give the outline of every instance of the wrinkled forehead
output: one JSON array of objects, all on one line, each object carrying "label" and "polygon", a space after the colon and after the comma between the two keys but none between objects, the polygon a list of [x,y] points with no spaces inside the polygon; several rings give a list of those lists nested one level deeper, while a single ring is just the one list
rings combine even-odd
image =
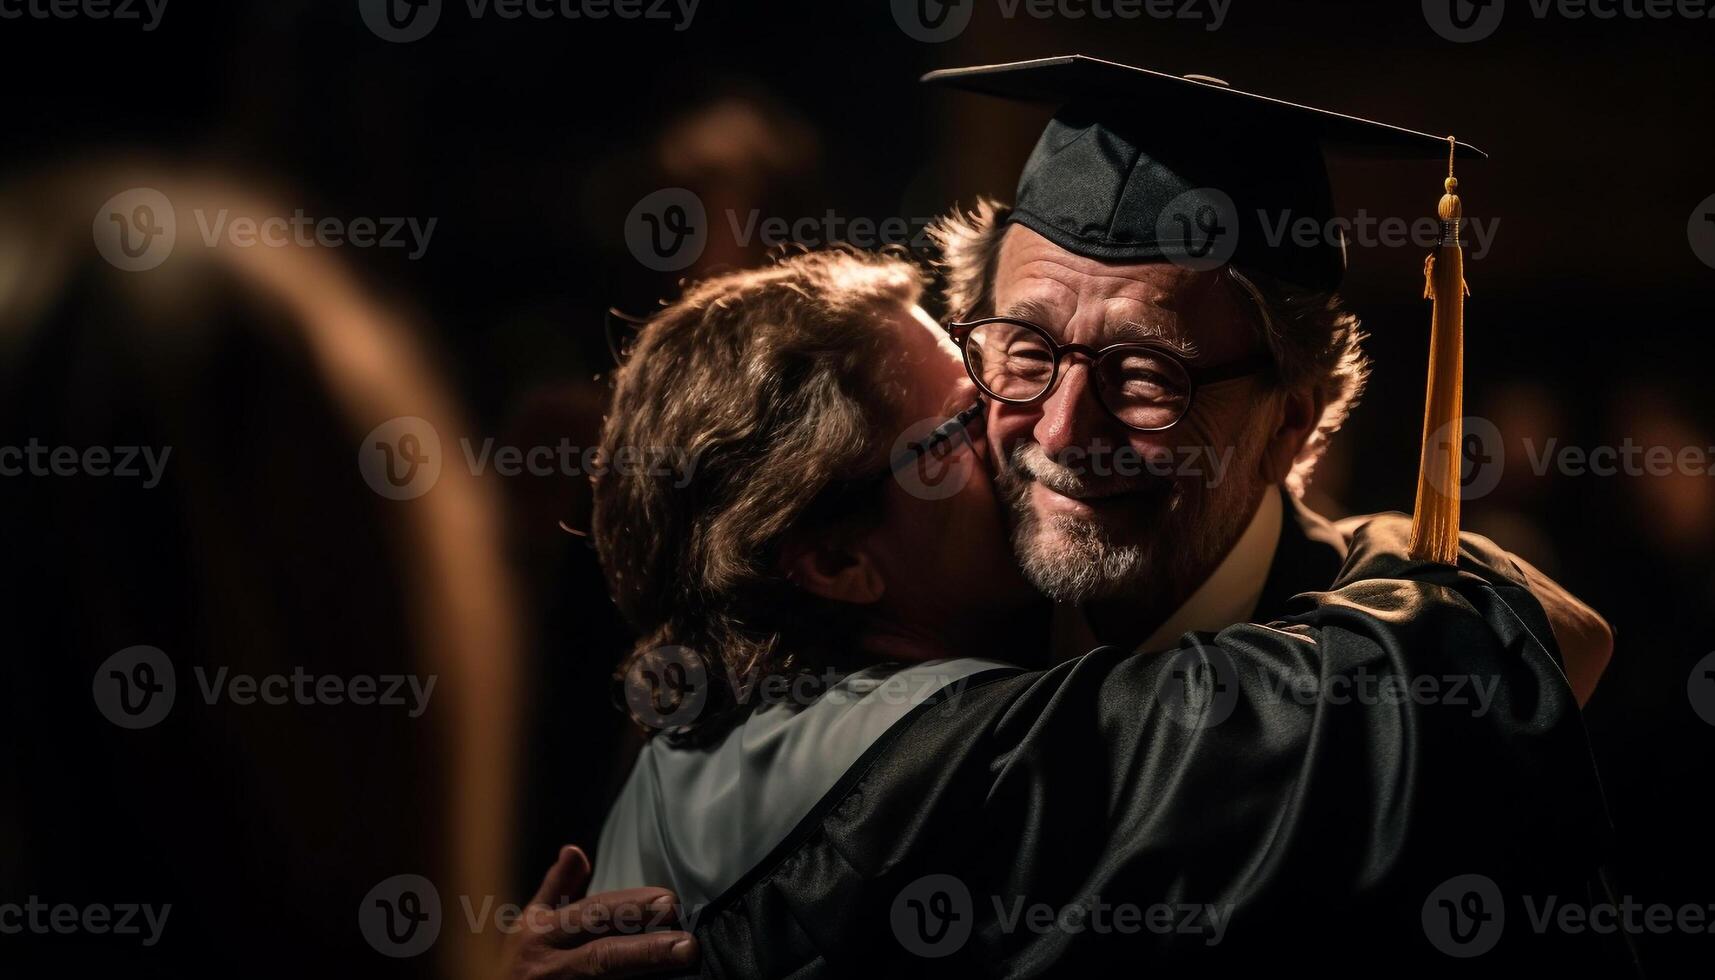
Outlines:
[{"label": "wrinkled forehead", "polygon": [[1257,313],[1223,270],[1196,270],[1167,261],[1105,262],[1072,253],[1026,228],[1014,224],[1004,237],[994,280],[995,314],[1027,319],[1046,328],[1061,341],[1096,345],[1143,340],[1164,342],[1192,353],[1233,354],[1247,350],[1254,342]]}]

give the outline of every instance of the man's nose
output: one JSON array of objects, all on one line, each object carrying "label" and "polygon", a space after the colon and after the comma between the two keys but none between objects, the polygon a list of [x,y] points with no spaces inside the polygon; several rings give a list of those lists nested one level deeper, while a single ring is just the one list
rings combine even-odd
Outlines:
[{"label": "man's nose", "polygon": [[1049,396],[1040,403],[1041,413],[1033,430],[1033,436],[1040,447],[1051,457],[1056,457],[1069,447],[1088,448],[1097,435],[1109,427],[1112,420],[1098,399],[1091,366],[1080,359],[1063,366],[1059,381]]}]

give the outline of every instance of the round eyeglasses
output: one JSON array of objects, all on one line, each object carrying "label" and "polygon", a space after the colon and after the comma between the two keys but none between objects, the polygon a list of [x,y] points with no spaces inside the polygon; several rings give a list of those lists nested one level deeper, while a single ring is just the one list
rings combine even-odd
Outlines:
[{"label": "round eyeglasses", "polygon": [[1097,400],[1114,418],[1135,431],[1157,431],[1171,428],[1187,414],[1197,387],[1262,373],[1274,366],[1267,354],[1254,354],[1228,364],[1211,367],[1192,367],[1165,344],[1146,342],[1119,343],[1098,350],[1082,344],[1058,344],[1043,328],[1027,321],[1009,317],[994,317],[947,324],[948,333],[962,349],[965,365],[972,380],[985,395],[1007,404],[1029,404],[1047,397],[1059,379],[1063,362],[1074,354],[1090,358]]}]

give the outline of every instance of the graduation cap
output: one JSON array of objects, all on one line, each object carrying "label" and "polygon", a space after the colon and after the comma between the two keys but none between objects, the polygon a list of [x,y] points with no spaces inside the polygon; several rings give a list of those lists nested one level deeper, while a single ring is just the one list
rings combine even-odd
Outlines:
[{"label": "graduation cap", "polygon": [[[1457,555],[1464,282],[1457,236],[1460,206],[1452,171],[1454,158],[1485,158],[1484,152],[1453,139],[1241,91],[1214,77],[1180,76],[1075,55],[929,72],[923,82],[1015,100],[1055,104],[1058,108],[1024,167],[1009,218],[1075,254],[1104,261],[1172,261],[1200,269],[1229,264],[1311,289],[1332,290],[1340,284],[1345,268],[1345,244],[1337,229],[1324,149],[1375,159],[1448,160],[1447,190],[1441,202],[1442,243],[1426,263],[1426,295],[1435,301],[1423,450],[1412,554],[1451,563]],[[1289,230],[1305,218],[1331,233],[1300,237]]]},{"label": "graduation cap", "polygon": [[[930,72],[925,83],[1059,107],[1023,169],[1010,218],[1077,254],[1108,261],[1165,259],[1212,267],[1228,262],[1313,289],[1337,288],[1345,268],[1344,244],[1338,235],[1297,236],[1288,229],[1306,217],[1328,230],[1335,215],[1323,150],[1327,148],[1366,158],[1439,159],[1448,155],[1447,138],[1241,91],[1207,75],[1178,76],[1078,55]],[[1459,156],[1486,156],[1467,144],[1456,144]]]}]

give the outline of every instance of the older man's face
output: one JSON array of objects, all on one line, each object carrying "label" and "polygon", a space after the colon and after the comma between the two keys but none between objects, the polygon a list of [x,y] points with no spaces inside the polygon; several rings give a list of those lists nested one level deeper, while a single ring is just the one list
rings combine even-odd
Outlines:
[{"label": "older man's face", "polygon": [[[1271,387],[1250,378],[1198,388],[1189,413],[1170,430],[1136,432],[1115,419],[1097,399],[1088,358],[1063,359],[1058,383],[1047,399],[1028,405],[992,404],[987,433],[1012,510],[1014,546],[1029,579],[1052,598],[1076,602],[1122,597],[1178,601],[1206,576],[1241,533],[1264,489],[1279,479],[1281,400]],[[1056,341],[1098,348],[1121,342],[1151,338],[1185,351],[1187,365],[1218,367],[1263,350],[1248,298],[1219,272],[1195,272],[1166,262],[1109,264],[1072,254],[1025,227],[1013,224],[1004,237],[995,283],[996,314],[1020,317],[1043,327]]]}]

